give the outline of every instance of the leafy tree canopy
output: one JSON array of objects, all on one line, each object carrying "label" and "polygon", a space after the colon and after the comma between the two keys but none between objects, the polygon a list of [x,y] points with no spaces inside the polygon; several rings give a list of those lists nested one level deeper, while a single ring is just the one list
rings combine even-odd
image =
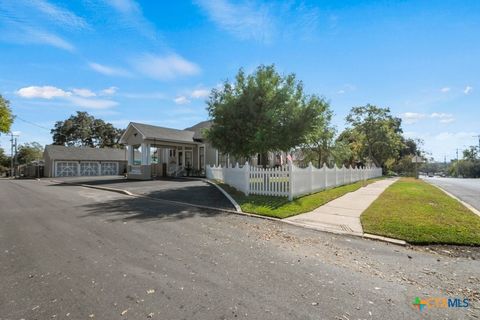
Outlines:
[{"label": "leafy tree canopy", "polygon": [[[328,162],[329,157],[334,155],[334,139],[336,132],[336,130],[331,123],[333,113],[328,103],[322,100],[319,105],[320,113],[312,131],[306,136],[306,143],[301,147],[306,161],[313,162],[319,167]],[[341,153],[339,148],[336,152]]]},{"label": "leafy tree canopy", "polygon": [[26,143],[20,146],[18,150],[17,156],[17,160],[19,164],[27,164],[35,160],[42,159],[43,155],[43,146],[36,142],[31,142],[33,143]]},{"label": "leafy tree canopy", "polygon": [[101,147],[99,148],[110,147],[121,147],[118,142],[124,130],[115,128],[112,124],[107,123],[100,119],[97,119],[85,112],[77,111],[77,114],[72,116],[64,121],[57,121],[54,128],[51,132],[53,136],[53,144],[59,145],[74,146]]},{"label": "leafy tree canopy", "polygon": [[346,121],[351,127],[349,138],[356,144],[357,154],[360,158],[365,159],[367,158],[371,160],[378,166],[383,166],[388,159],[392,158],[396,159],[399,155],[400,151],[405,148],[403,141],[401,125],[401,119],[392,116],[389,108],[382,108],[368,104],[366,106],[354,107],[346,117]]},{"label": "leafy tree canopy", "polygon": [[0,167],[9,167],[10,165],[10,157],[6,155],[4,149],[2,148],[0,148]]},{"label": "leafy tree canopy", "polygon": [[269,151],[279,150],[287,151],[306,142],[306,138],[314,129],[325,109],[325,104],[324,100],[314,95],[309,96],[304,93],[302,82],[297,81],[294,74],[283,76],[278,73],[273,65],[267,66],[261,65],[251,74],[247,75],[240,69],[233,83],[226,81],[221,89],[213,89],[207,102],[209,115],[213,121],[213,125],[207,132],[207,136],[211,143],[223,153],[228,153],[234,156],[247,158],[257,153],[264,154]]},{"label": "leafy tree canopy", "polygon": [[0,133],[5,133],[9,132],[14,119],[14,117],[10,108],[10,104],[8,100],[4,99],[1,94],[0,97]]}]

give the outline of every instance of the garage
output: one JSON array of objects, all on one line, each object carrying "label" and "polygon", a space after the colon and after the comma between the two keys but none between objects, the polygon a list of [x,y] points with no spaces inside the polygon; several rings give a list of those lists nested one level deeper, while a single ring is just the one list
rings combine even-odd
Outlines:
[{"label": "garage", "polygon": [[48,177],[64,177],[87,176],[111,176],[123,174],[126,169],[127,164],[125,151],[124,149],[102,148],[74,147],[70,147],[54,145],[47,145],[44,153],[45,169],[45,175]]}]

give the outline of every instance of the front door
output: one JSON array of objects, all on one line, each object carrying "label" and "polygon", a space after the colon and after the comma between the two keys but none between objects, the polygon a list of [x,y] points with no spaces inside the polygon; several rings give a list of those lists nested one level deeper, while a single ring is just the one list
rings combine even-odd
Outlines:
[{"label": "front door", "polygon": [[193,152],[191,151],[185,151],[185,167],[188,168],[192,168],[193,166],[193,161],[192,163],[193,157]]}]

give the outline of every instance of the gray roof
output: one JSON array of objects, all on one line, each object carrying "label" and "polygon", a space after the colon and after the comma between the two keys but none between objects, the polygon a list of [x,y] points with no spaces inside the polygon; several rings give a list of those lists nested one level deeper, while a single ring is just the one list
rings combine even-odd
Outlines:
[{"label": "gray roof", "polygon": [[60,145],[47,145],[45,148],[45,154],[48,154],[49,158],[53,160],[78,160],[109,161],[126,161],[126,152],[124,149],[102,148],[78,147],[68,147]]},{"label": "gray roof", "polygon": [[201,140],[205,138],[203,133],[204,129],[209,129],[212,125],[213,121],[212,120],[208,120],[199,123],[191,127],[185,129],[185,130],[194,132],[194,137],[192,137],[196,140]]},{"label": "gray roof", "polygon": [[174,129],[156,126],[139,123],[131,122],[132,125],[147,139],[158,139],[179,142],[183,142],[192,143],[194,140],[194,136],[195,132],[191,131]]}]

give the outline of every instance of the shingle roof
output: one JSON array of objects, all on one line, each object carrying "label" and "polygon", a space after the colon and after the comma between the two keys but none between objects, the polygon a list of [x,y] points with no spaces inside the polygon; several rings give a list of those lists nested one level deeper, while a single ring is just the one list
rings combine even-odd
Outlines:
[{"label": "shingle roof", "polygon": [[195,132],[191,131],[174,129],[156,126],[139,123],[130,123],[148,139],[159,139],[178,142],[184,142],[191,143],[193,142]]},{"label": "shingle roof", "polygon": [[208,120],[199,123],[191,127],[185,129],[185,130],[194,132],[194,137],[192,137],[196,140],[200,140],[205,138],[203,133],[204,129],[209,129],[212,125],[213,121],[212,120]]},{"label": "shingle roof", "polygon": [[45,153],[53,160],[76,160],[111,161],[126,161],[126,152],[124,149],[102,148],[78,147],[69,147],[58,145],[47,145],[45,148]]}]

